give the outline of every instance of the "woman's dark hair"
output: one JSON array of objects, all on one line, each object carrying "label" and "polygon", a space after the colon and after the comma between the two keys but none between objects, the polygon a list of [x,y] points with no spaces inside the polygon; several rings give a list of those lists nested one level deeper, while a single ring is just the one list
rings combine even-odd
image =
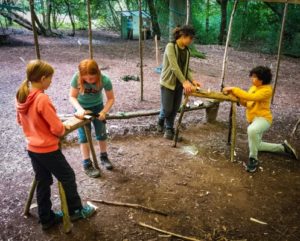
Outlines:
[{"label": "woman's dark hair", "polygon": [[173,36],[175,41],[181,37],[182,36],[187,36],[194,37],[195,35],[195,31],[193,27],[189,25],[183,25],[185,26],[180,27],[182,26],[177,26],[173,31]]},{"label": "woman's dark hair", "polygon": [[265,85],[270,84],[272,80],[272,76],[271,69],[269,67],[263,66],[257,66],[250,71],[249,75],[250,77],[254,75],[256,75],[259,80],[261,80],[263,85]]}]

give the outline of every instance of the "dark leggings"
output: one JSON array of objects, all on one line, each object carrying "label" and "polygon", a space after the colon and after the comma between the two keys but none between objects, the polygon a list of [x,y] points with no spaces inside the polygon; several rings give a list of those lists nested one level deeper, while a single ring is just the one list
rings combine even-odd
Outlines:
[{"label": "dark leggings", "polygon": [[29,156],[31,159],[32,165],[35,173],[35,177],[37,182],[37,195],[36,193],[38,208],[38,212],[41,223],[46,223],[50,221],[54,216],[52,209],[52,204],[50,199],[51,195],[51,190],[50,186],[54,183],[53,182],[52,174],[61,182],[65,192],[69,210],[69,214],[73,214],[75,210],[82,208],[81,200],[77,191],[77,187],[75,178],[75,174],[73,170],[69,164],[60,150],[48,153],[36,153],[28,151]]},{"label": "dark leggings", "polygon": [[162,123],[166,122],[166,128],[168,129],[172,129],[173,131],[176,115],[180,107],[182,101],[183,89],[182,85],[177,80],[177,83],[174,91],[167,88],[163,86],[161,86],[161,108],[159,118],[159,122]]}]

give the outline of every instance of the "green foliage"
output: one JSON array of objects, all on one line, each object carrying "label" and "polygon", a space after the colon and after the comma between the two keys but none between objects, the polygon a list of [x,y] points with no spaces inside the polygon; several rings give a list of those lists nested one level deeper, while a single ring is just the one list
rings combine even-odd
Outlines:
[{"label": "green foliage", "polygon": [[[282,15],[284,4],[280,3],[266,3],[255,0],[247,1],[239,1],[238,6],[233,25],[231,46],[240,49],[270,53],[277,53],[278,42],[281,26]],[[218,37],[220,30],[221,15],[220,4],[215,0],[193,0],[191,3],[191,21],[196,30],[196,37],[195,42],[202,44],[218,44]],[[87,29],[86,0],[35,0],[35,10],[40,19],[47,13],[46,1],[50,1],[52,5],[52,14],[56,14],[57,24],[58,28],[66,29],[71,28],[67,5],[68,2],[77,29]],[[94,27],[108,28],[116,30],[120,29],[120,16],[119,11],[124,10],[138,10],[138,0],[91,0],[91,12]],[[286,54],[300,57],[300,4],[289,4],[284,37],[284,45],[283,52]],[[169,29],[169,0],[153,0],[158,17],[158,21],[162,35],[165,39],[168,37]],[[29,9],[28,0],[18,0],[10,1],[9,5],[7,1],[0,0],[0,11],[29,13]],[[233,1],[228,1],[227,18],[227,25],[233,5]],[[147,1],[143,1],[143,10],[148,10]],[[193,49],[193,54],[198,57],[203,57]],[[44,6],[40,3],[44,2]]]},{"label": "green foliage", "polygon": [[205,59],[205,54],[204,54],[197,50],[197,47],[196,49],[195,45],[192,44],[189,48],[191,56],[192,57],[196,58]]}]

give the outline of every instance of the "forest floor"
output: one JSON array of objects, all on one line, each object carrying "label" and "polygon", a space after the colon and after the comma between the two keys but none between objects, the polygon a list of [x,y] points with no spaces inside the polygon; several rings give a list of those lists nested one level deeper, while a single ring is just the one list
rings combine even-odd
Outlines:
[{"label": "forest floor", "polygon": [[[47,232],[42,231],[38,222],[36,206],[31,209],[33,216],[26,219],[21,216],[33,176],[31,164],[25,149],[26,144],[21,129],[15,122],[14,95],[18,86],[25,77],[25,61],[35,58],[32,34],[15,32],[11,37],[10,43],[0,47],[0,131],[1,135],[0,150],[1,161],[0,166],[0,240],[16,240],[53,241],[76,240],[80,241],[107,240],[111,241],[178,240],[139,226],[139,221],[162,229],[203,240],[300,241],[300,163],[286,156],[263,153],[259,155],[261,166],[258,172],[252,175],[244,171],[241,162],[247,160],[248,154],[246,124],[243,107],[238,109],[238,132],[235,164],[229,161],[229,148],[227,142],[229,104],[222,102],[216,124],[205,124],[205,111],[201,110],[187,113],[182,121],[185,128],[182,134],[185,139],[176,149],[172,147],[172,142],[166,140],[154,131],[157,117],[149,117],[115,121],[108,121],[109,138],[109,155],[115,167],[114,172],[102,171],[102,177],[98,179],[90,179],[83,172],[81,166],[81,156],[75,133],[70,134],[62,149],[67,159],[75,170],[79,192],[84,203],[91,198],[140,204],[167,212],[167,217],[129,208],[109,206],[95,203],[99,208],[97,214],[87,221],[77,221],[70,235],[63,234],[61,225]],[[145,48],[145,81],[144,85],[145,101],[140,101],[140,82],[134,81],[124,82],[121,77],[127,75],[139,75],[138,41],[123,41],[115,33],[103,32],[94,32],[94,46],[95,58],[113,82],[116,99],[112,112],[159,109],[160,100],[159,75],[153,71],[156,66],[154,44],[152,40],[147,40]],[[47,92],[51,97],[59,113],[70,114],[74,111],[68,101],[70,81],[77,68],[79,61],[88,57],[88,47],[85,32],[78,32],[76,37],[52,38],[40,38],[42,58],[51,63],[56,69],[51,88]],[[300,59],[283,57],[275,101],[272,109],[274,116],[273,125],[263,138],[268,141],[281,143],[287,137],[300,152],[299,131],[293,140],[289,136],[295,123],[300,116]],[[257,65],[276,65],[276,56],[238,51],[230,49],[226,85],[236,85],[246,88],[250,85],[248,73],[251,68]],[[206,53],[207,59],[191,59],[191,65],[196,79],[200,80],[206,89],[219,90],[219,85],[224,48],[219,46],[196,46],[199,50]],[[56,184],[54,184],[52,198],[54,209],[61,208]],[[264,225],[251,221],[251,217],[268,223]],[[161,43],[162,53],[165,43]]]}]

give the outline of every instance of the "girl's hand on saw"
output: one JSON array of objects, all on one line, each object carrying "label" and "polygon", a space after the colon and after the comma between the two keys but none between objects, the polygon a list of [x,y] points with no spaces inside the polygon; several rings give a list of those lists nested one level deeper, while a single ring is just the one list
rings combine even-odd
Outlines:
[{"label": "girl's hand on saw", "polygon": [[102,111],[99,113],[99,115],[98,119],[102,121],[104,121],[106,118],[106,112]]},{"label": "girl's hand on saw", "polygon": [[76,115],[74,116],[80,119],[84,119],[84,114],[85,116],[86,112],[84,109],[78,109],[74,115]]}]

